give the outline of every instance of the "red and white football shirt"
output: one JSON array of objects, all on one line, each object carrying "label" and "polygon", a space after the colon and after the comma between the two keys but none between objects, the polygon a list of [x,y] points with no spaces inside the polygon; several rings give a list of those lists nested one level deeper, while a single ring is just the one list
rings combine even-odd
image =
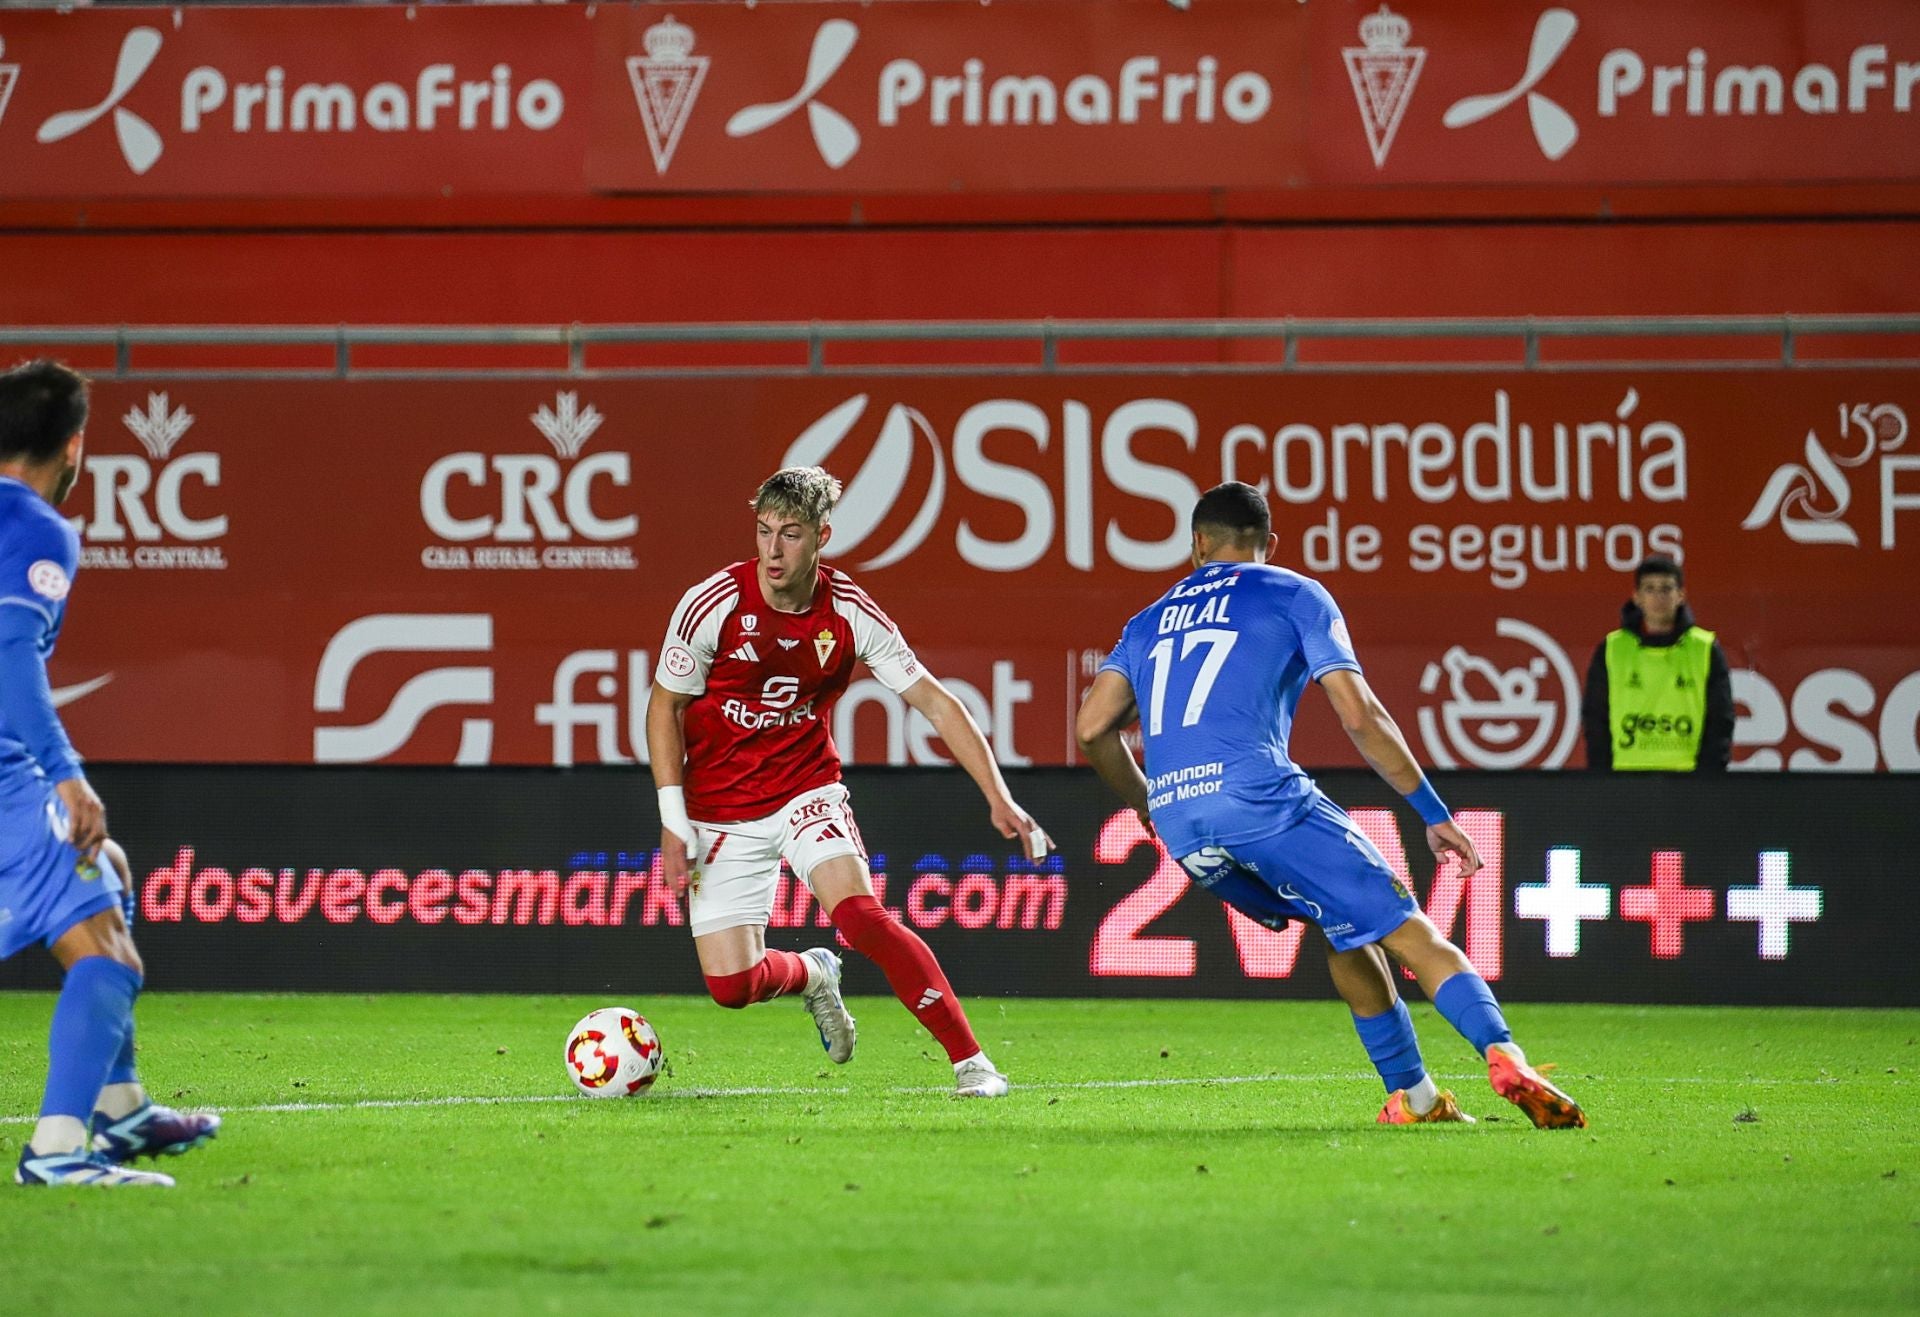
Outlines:
[{"label": "red and white football shirt", "polygon": [[683,725],[687,748],[686,803],[690,818],[709,824],[763,819],[799,794],[840,780],[840,760],[828,726],[832,707],[848,687],[856,660],[865,662],[886,688],[899,693],[919,680],[924,673],[896,626],[844,572],[821,565],[811,608],[801,613],[780,612],[767,605],[758,584],[754,561],[730,565],[686,592],[673,614],[654,679],[665,689],[696,697],[684,712]]}]

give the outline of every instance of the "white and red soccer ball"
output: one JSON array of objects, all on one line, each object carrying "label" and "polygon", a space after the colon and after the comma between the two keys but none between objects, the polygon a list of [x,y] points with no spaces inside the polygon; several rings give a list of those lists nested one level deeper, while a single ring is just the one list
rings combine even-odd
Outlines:
[{"label": "white and red soccer ball", "polygon": [[567,1039],[564,1056],[567,1072],[577,1088],[588,1096],[606,1098],[637,1096],[647,1094],[662,1068],[665,1054],[655,1029],[640,1013],[628,1007],[604,1007],[590,1012],[573,1027]]}]

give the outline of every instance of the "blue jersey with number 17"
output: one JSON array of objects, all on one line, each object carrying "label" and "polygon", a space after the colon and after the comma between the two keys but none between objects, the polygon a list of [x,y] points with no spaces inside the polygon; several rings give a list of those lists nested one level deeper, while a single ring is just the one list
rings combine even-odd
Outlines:
[{"label": "blue jersey with number 17", "polygon": [[1251,563],[1208,563],[1130,620],[1101,670],[1117,672],[1129,682],[1138,706],[1152,821],[1169,852],[1179,858],[1207,845],[1227,846],[1268,836],[1289,826],[1310,808],[1316,792],[1312,779],[1290,760],[1287,741],[1305,684],[1335,670],[1361,671],[1344,620],[1330,594],[1319,582],[1283,568]]}]

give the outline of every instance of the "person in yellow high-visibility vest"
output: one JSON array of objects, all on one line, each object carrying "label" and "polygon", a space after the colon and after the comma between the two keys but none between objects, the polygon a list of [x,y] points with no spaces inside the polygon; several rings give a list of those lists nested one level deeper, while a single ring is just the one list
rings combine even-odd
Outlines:
[{"label": "person in yellow high-visibility vest", "polygon": [[1586,675],[1582,713],[1588,768],[1599,771],[1718,771],[1728,768],[1734,722],[1729,665],[1714,633],[1696,625],[1687,604],[1682,569],[1674,559],[1654,555],[1636,567],[1633,597],[1622,608],[1622,627],[1609,633],[1596,649]]}]

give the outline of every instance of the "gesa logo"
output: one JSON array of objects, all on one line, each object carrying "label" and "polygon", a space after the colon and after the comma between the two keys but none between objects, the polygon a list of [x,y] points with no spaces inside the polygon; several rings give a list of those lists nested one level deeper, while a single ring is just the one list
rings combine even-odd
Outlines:
[{"label": "gesa logo", "polygon": [[[626,451],[609,450],[582,459],[581,452],[605,419],[590,403],[582,408],[576,392],[562,392],[528,418],[554,449],[554,456],[536,453],[488,454],[473,450],[447,454],[429,465],[420,485],[421,514],[428,528],[443,542],[423,549],[422,564],[434,569],[636,569],[632,546],[610,542],[631,539],[639,528],[636,514],[604,517],[595,509],[596,483],[625,488],[631,485],[631,457]],[[492,541],[484,547],[467,548],[481,541]],[[592,543],[575,547],[575,538]]]},{"label": "gesa logo", "polygon": [[1627,713],[1621,718],[1616,746],[1622,750],[1633,748],[1642,736],[1655,740],[1676,739],[1691,742],[1695,727],[1693,719],[1687,715],[1677,716]]}]

